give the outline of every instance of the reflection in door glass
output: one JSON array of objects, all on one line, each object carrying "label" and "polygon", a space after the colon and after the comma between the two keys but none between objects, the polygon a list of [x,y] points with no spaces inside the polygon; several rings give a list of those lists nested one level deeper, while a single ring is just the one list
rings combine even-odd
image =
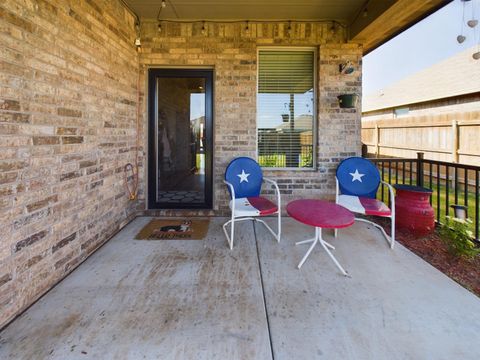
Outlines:
[{"label": "reflection in door glass", "polygon": [[158,78],[157,83],[158,104],[157,123],[157,201],[161,203],[175,203],[184,204],[205,202],[205,80],[201,78]]}]

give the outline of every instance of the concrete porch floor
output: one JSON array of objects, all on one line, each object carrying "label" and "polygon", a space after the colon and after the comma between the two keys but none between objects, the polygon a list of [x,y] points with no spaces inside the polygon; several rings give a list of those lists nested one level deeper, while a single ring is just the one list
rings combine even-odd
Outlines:
[{"label": "concrete porch floor", "polygon": [[260,224],[256,224],[256,237],[250,221],[239,224],[233,251],[228,250],[221,226],[225,219],[212,217],[207,238],[202,241],[133,241],[134,235],[151,219],[138,217],[70,275],[0,333],[0,359],[331,359],[477,359],[480,352],[480,300],[400,245],[391,251],[378,231],[360,223],[340,231],[337,240],[328,231],[326,238],[336,246],[335,255],[353,278],[343,277],[320,247],[316,248],[299,271],[296,267],[309,245],[294,246],[294,242],[313,236],[313,229],[285,218],[282,243],[277,244]]}]

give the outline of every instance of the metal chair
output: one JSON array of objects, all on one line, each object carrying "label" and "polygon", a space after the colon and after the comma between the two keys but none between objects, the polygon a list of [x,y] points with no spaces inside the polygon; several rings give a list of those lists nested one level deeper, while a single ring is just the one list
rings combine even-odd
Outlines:
[{"label": "metal chair", "polygon": [[[270,232],[279,243],[281,234],[281,200],[279,188],[275,181],[263,177],[262,171],[258,163],[253,159],[246,157],[240,157],[232,160],[226,169],[224,183],[227,185],[231,198],[229,205],[231,212],[231,219],[224,224],[223,227],[230,249],[233,249],[234,234],[235,222],[247,220],[253,220],[262,223]],[[267,182],[274,187],[277,198],[277,205],[266,198],[260,196],[261,188],[263,182]],[[276,234],[269,225],[262,220],[256,218],[258,217],[277,214],[278,218],[278,231]],[[231,223],[230,237],[228,233],[226,227]]]},{"label": "metal chair", "polygon": [[[380,229],[382,233],[390,244],[390,246],[393,250],[395,241],[395,199],[393,189],[391,185],[381,180],[380,174],[376,166],[370,161],[364,158],[358,157],[351,157],[342,161],[337,168],[336,175],[336,203],[346,208],[354,213],[358,213],[369,216],[387,217],[391,219],[391,236],[388,236],[383,227],[373,222],[363,218],[355,218],[356,220],[368,223]],[[382,182],[387,187],[390,193],[391,205],[391,209],[385,204],[375,198],[378,188]]]}]

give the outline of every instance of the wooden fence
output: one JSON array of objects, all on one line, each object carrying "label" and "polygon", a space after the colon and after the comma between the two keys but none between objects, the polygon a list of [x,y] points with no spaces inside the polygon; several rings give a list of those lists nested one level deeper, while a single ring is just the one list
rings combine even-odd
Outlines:
[{"label": "wooden fence", "polygon": [[399,118],[397,119],[369,120],[367,116],[362,119],[362,143],[367,146],[367,152],[378,157],[414,158],[417,152],[423,152],[426,159],[480,166],[480,111]]}]

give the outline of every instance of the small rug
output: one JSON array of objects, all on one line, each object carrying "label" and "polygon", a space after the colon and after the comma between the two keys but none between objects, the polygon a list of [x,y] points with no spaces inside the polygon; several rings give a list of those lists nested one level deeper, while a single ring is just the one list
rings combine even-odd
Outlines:
[{"label": "small rug", "polygon": [[200,219],[196,220],[184,219],[154,219],[144,226],[140,232],[136,235],[135,239],[140,240],[202,240],[206,235],[208,231],[209,219]]}]

